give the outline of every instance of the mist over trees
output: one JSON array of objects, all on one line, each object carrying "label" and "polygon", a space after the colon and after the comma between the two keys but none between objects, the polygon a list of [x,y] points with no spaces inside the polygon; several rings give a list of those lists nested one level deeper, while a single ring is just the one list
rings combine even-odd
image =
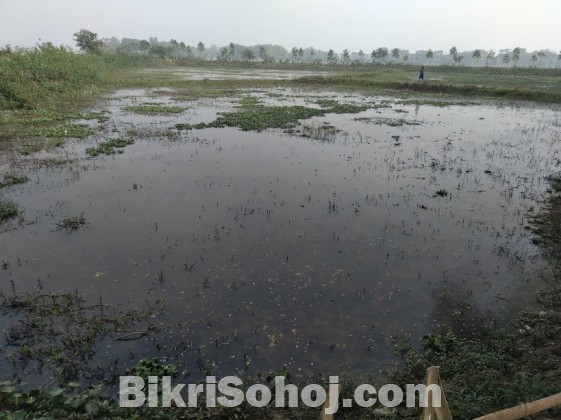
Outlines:
[{"label": "mist over trees", "polygon": [[[561,67],[561,52],[548,50],[530,51],[517,45],[512,49],[492,50],[476,49],[472,51],[460,51],[453,45],[447,51],[429,49],[412,52],[404,49],[374,46],[370,52],[361,50],[356,53],[347,48],[339,52],[332,49],[325,51],[311,47],[294,46],[289,50],[282,46],[272,44],[244,45],[233,42],[223,46],[207,45],[201,40],[191,46],[175,39],[160,40],[156,37],[145,39],[124,38],[120,39],[115,37],[99,39],[97,34],[86,29],[82,29],[74,34],[77,50],[88,53],[111,52],[116,53],[154,55],[162,59],[217,61],[229,62],[298,63],[338,65],[365,65],[369,64],[388,65],[412,64],[427,65],[477,66],[498,67],[543,67],[550,68]],[[6,50],[12,47],[6,46]]]}]

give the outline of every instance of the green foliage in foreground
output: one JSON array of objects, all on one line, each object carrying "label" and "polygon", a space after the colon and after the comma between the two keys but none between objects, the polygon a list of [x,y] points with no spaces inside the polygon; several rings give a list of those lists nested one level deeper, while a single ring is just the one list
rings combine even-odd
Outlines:
[{"label": "green foliage in foreground", "polygon": [[29,179],[27,176],[23,175],[17,175],[10,172],[6,172],[5,174],[4,172],[3,180],[0,184],[0,188],[2,188],[13,185],[26,183]]},{"label": "green foliage in foreground", "polygon": [[0,109],[34,109],[42,107],[66,106],[68,101],[75,101],[92,96],[101,86],[108,83],[116,70],[150,63],[152,59],[145,56],[133,56],[118,54],[78,54],[68,51],[63,47],[57,48],[48,43],[32,51],[19,51],[0,55]]},{"label": "green foliage in foreground", "polygon": [[128,106],[123,109],[132,112],[147,115],[159,115],[174,114],[184,112],[185,108],[178,106],[167,106],[156,104],[144,104],[140,105]]},{"label": "green foliage in foreground", "polygon": [[241,110],[232,112],[221,113],[216,120],[208,124],[202,123],[192,125],[188,124],[176,124],[176,128],[180,130],[186,130],[208,128],[239,127],[244,131],[260,131],[270,128],[288,128],[295,124],[300,120],[323,116],[328,113],[359,113],[369,108],[367,106],[348,104],[330,103],[325,103],[323,109],[300,106],[266,106],[258,103],[252,98],[244,98],[241,102]]},{"label": "green foliage in foreground", "polygon": [[14,202],[10,201],[4,201],[0,200],[0,222],[16,217],[19,213],[17,205]]},{"label": "green foliage in foreground", "polygon": [[83,138],[87,137],[90,133],[88,126],[83,124],[68,124],[64,125],[51,127],[45,127],[35,130],[34,134],[38,136],[49,138]]},{"label": "green foliage in foreground", "polygon": [[87,224],[86,220],[82,214],[79,216],[65,217],[56,223],[57,230],[75,231],[80,227]]},{"label": "green foliage in foreground", "polygon": [[109,155],[117,153],[123,153],[123,148],[134,143],[134,140],[122,139],[112,139],[102,143],[95,147],[91,147],[86,149],[86,154],[95,157],[101,154]]}]

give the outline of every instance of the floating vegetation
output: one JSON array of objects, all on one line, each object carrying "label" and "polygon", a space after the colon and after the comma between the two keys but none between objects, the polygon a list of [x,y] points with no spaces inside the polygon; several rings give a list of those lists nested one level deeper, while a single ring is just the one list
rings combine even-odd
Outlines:
[{"label": "floating vegetation", "polygon": [[442,189],[435,192],[435,198],[436,196],[443,197],[447,197],[449,194],[447,190],[443,189]]},{"label": "floating vegetation", "polygon": [[124,110],[140,114],[147,115],[156,115],[175,114],[183,112],[185,109],[184,107],[176,106],[167,106],[159,104],[143,104],[139,105],[134,105],[125,107]]},{"label": "floating vegetation", "polygon": [[0,222],[13,218],[17,216],[19,212],[17,205],[14,202],[10,201],[4,201],[0,200]]},{"label": "floating vegetation", "polygon": [[208,124],[202,123],[193,125],[189,124],[176,124],[177,130],[184,130],[209,128],[237,127],[245,131],[260,131],[270,128],[289,128],[300,120],[308,119],[314,117],[324,116],[328,113],[357,113],[368,109],[368,106],[344,104],[333,104],[329,102],[330,107],[321,109],[313,108],[302,106],[266,106],[258,104],[256,98],[244,98],[241,102],[242,110],[233,112],[225,112],[220,114],[216,120]]},{"label": "floating vegetation", "polygon": [[97,346],[100,340],[111,335],[117,340],[142,332],[148,332],[152,329],[143,325],[130,329],[149,316],[161,312],[161,308],[148,304],[143,310],[131,309],[124,311],[103,303],[101,297],[97,304],[86,301],[77,291],[68,293],[49,293],[44,291],[40,281],[39,288],[36,292],[20,293],[10,293],[0,292],[0,309],[5,313],[11,313],[18,319],[4,328],[6,342],[12,353],[15,368],[21,368],[22,363],[27,369],[33,368],[44,373],[45,368],[57,379],[64,382],[95,378],[98,382],[102,377],[111,378],[111,368],[97,358]]},{"label": "floating vegetation", "polygon": [[13,185],[26,183],[29,179],[27,176],[23,175],[17,175],[9,172],[5,172],[3,176],[3,180],[0,184],[0,188],[2,188]]},{"label": "floating vegetation", "polygon": [[62,219],[56,223],[56,230],[74,231],[83,226],[87,224],[82,212],[81,216],[77,216],[67,217]]},{"label": "floating vegetation", "polygon": [[329,142],[334,142],[336,138],[336,135],[341,131],[327,122],[321,125],[316,124],[308,125],[303,125],[297,129],[290,129],[286,130],[286,134],[291,134],[298,135],[305,138],[310,138],[314,140]]},{"label": "floating vegetation", "polygon": [[400,118],[400,119],[377,117],[361,117],[353,119],[356,121],[377,125],[387,125],[392,127],[411,126],[415,126],[422,125],[422,122],[413,120],[407,120]]},{"label": "floating vegetation", "polygon": [[86,154],[95,157],[101,154],[109,155],[119,153],[123,153],[123,148],[134,143],[134,140],[122,139],[112,139],[102,143],[95,147],[91,147],[86,149]]},{"label": "floating vegetation", "polygon": [[75,114],[71,114],[66,117],[66,119],[85,120],[95,120],[99,123],[108,122],[109,118],[107,111],[104,111],[100,112],[85,113]]},{"label": "floating vegetation", "polygon": [[67,124],[59,126],[51,127],[46,127],[35,130],[34,134],[38,136],[49,138],[84,138],[90,135],[90,130],[88,126],[84,124]]}]

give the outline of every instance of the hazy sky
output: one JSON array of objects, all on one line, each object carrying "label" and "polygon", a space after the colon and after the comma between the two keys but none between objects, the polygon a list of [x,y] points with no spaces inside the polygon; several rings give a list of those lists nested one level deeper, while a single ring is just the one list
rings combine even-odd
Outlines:
[{"label": "hazy sky", "polygon": [[378,47],[399,47],[413,51],[430,48],[447,50],[454,45],[461,51],[478,48],[496,50],[521,46],[529,50],[550,49],[558,52],[561,48],[561,0],[216,0],[0,0],[0,45],[34,46],[39,40],[74,46],[73,33],[83,28],[97,32],[100,38],[115,36],[147,39],[152,36],[162,40],[174,39],[192,46],[201,41],[208,46],[214,44],[222,46],[232,42],[247,45],[263,43],[279,44],[287,48],[312,46],[317,49],[341,51],[346,48],[352,51],[363,50],[368,53]]}]

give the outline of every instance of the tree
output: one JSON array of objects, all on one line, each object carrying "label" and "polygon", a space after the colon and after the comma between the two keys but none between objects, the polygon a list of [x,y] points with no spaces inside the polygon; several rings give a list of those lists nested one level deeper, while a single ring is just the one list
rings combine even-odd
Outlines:
[{"label": "tree", "polygon": [[449,51],[450,55],[454,56],[453,57],[457,55],[458,53],[457,49],[454,45]]},{"label": "tree", "polygon": [[150,43],[146,40],[141,40],[139,45],[141,50],[141,51],[146,52],[150,49]]},{"label": "tree", "polygon": [[377,50],[373,50],[370,55],[372,63],[374,63],[378,57],[377,56]]},{"label": "tree", "polygon": [[269,56],[265,47],[264,46],[260,46],[259,51],[259,55],[260,59],[264,62],[268,62],[269,60]]},{"label": "tree", "polygon": [[150,49],[150,53],[156,55],[162,59],[164,59],[165,58],[171,54],[171,48],[168,48],[161,44],[153,44]]},{"label": "tree", "polygon": [[408,62],[409,60],[409,56],[408,54],[404,54],[403,58],[402,59],[404,63]]},{"label": "tree", "polygon": [[432,50],[432,49],[429,49],[426,54],[426,56],[427,60],[433,61],[432,60],[434,56],[434,54]]},{"label": "tree", "polygon": [[457,55],[453,56],[453,59],[456,64],[460,64],[461,62],[464,58],[464,56],[462,55],[455,54]]},{"label": "tree", "polygon": [[396,62],[398,61],[400,56],[400,52],[399,48],[393,48],[391,51],[392,56]]},{"label": "tree", "polygon": [[229,45],[229,55],[230,59],[233,59],[235,55],[235,46],[233,42],[232,41]]},{"label": "tree", "polygon": [[539,63],[540,68],[541,66],[543,57],[544,58],[546,58],[546,54],[545,51],[541,50],[538,53]]},{"label": "tree", "polygon": [[505,53],[502,60],[504,64],[508,64],[510,61],[510,57],[508,53]]},{"label": "tree", "polygon": [[476,62],[477,65],[481,56],[481,50],[477,49],[473,51],[472,57]]},{"label": "tree", "polygon": [[514,66],[516,66],[520,58],[521,50],[521,48],[519,47],[515,47],[512,52],[512,61],[514,62]]},{"label": "tree", "polygon": [[336,60],[334,52],[332,49],[330,49],[327,54],[327,57],[328,63],[333,64],[334,64]]},{"label": "tree", "polygon": [[379,47],[376,51],[376,58],[380,59],[384,62],[389,53],[387,49],[385,48]]},{"label": "tree", "polygon": [[535,54],[532,54],[531,59],[533,63],[534,66],[536,66],[536,62],[538,61],[538,57],[537,54],[533,53]]},{"label": "tree", "polygon": [[346,48],[343,52],[342,56],[342,60],[343,64],[348,64],[350,61],[350,56],[348,48],[347,50]]},{"label": "tree", "polygon": [[489,61],[490,62],[494,63],[496,59],[496,54],[494,50],[490,50],[487,55],[486,60],[487,65],[489,65]]},{"label": "tree", "polygon": [[248,48],[245,48],[242,54],[242,57],[248,61],[248,62],[253,60],[255,57],[255,55],[252,49]]},{"label": "tree", "polygon": [[360,50],[358,53],[359,60],[362,64],[364,62],[365,52],[364,54],[363,50]]},{"label": "tree", "polygon": [[298,49],[297,47],[293,47],[291,51],[293,57],[293,61],[296,62],[298,55]]},{"label": "tree", "polygon": [[298,56],[301,63],[303,60],[304,55],[304,51],[302,47],[301,46],[298,50]]},{"label": "tree", "polygon": [[194,55],[193,54],[191,46],[187,46],[185,49],[187,57],[190,58]]},{"label": "tree", "polygon": [[199,42],[197,46],[197,48],[199,52],[199,56],[203,56],[202,55],[205,50],[205,46],[203,42]]},{"label": "tree", "polygon": [[228,55],[228,48],[226,47],[224,47],[220,49],[219,58],[221,60],[225,60]]},{"label": "tree", "polygon": [[82,29],[78,32],[74,33],[74,39],[78,48],[82,51],[84,51],[87,53],[99,53],[104,45],[102,41],[97,38],[97,33],[95,33],[85,29]]}]

